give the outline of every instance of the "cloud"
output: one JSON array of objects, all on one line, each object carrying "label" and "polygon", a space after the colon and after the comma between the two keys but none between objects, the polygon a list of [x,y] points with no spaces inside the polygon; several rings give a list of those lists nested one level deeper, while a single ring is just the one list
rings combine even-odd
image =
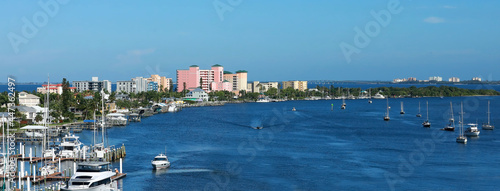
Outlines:
[{"label": "cloud", "polygon": [[424,22],[435,24],[440,23],[444,23],[445,21],[445,19],[437,17],[429,17],[425,19],[424,18]]},{"label": "cloud", "polygon": [[453,9],[458,8],[456,6],[446,5],[444,6],[443,7],[443,8],[448,9]]},{"label": "cloud", "polygon": [[155,52],[155,49],[149,48],[151,49],[135,50],[130,50],[125,54],[121,54],[117,56],[118,61],[119,59],[119,64],[121,65],[128,64],[126,65],[134,64],[138,64],[142,63],[142,61],[141,57],[145,55],[151,54]]}]

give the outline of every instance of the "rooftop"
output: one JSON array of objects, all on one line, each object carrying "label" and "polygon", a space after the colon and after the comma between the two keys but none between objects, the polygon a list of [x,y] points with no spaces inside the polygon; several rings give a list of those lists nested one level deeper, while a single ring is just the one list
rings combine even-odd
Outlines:
[{"label": "rooftop", "polygon": [[249,73],[245,70],[239,70],[237,71],[235,72],[237,73]]},{"label": "rooftop", "polygon": [[211,67],[224,67],[222,65],[216,64]]},{"label": "rooftop", "polygon": [[200,67],[197,65],[192,65],[189,67]]}]

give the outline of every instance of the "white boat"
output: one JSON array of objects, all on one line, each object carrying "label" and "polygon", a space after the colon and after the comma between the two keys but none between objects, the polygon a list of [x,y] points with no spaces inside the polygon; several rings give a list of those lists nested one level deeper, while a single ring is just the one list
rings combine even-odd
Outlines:
[{"label": "white boat", "polygon": [[53,164],[46,164],[46,165],[40,168],[39,169],[39,170],[41,174],[41,176],[45,176],[56,173],[57,171],[57,167]]},{"label": "white boat", "polygon": [[20,128],[23,130],[27,130],[24,132],[27,137],[32,138],[43,138],[43,131],[48,129],[47,127],[43,126],[29,125],[31,126],[27,126]]},{"label": "white boat", "polygon": [[385,117],[384,115],[384,120],[387,121],[391,120],[390,119],[389,114],[389,108],[390,108],[388,104],[388,97],[387,100],[387,108],[386,106],[387,109]]},{"label": "white boat", "polygon": [[262,103],[264,103],[271,102],[267,99],[259,99],[255,102]]},{"label": "white boat", "polygon": [[168,106],[168,110],[166,111],[171,112],[177,112],[178,110],[177,106],[175,104],[171,104]]},{"label": "white boat", "polygon": [[67,186],[61,189],[61,191],[117,191],[118,189],[117,182],[112,180],[112,178],[117,173],[112,171],[109,162],[83,162],[78,164],[78,167],[75,174],[71,178],[68,182]]},{"label": "white boat", "polygon": [[375,99],[384,99],[387,98],[383,95],[379,93],[381,92],[377,92],[373,97]]},{"label": "white boat", "polygon": [[427,120],[422,123],[423,127],[430,128],[431,124],[429,121],[428,105],[428,100],[426,103],[427,107]]},{"label": "white boat", "polygon": [[400,114],[405,114],[403,104],[403,102],[401,102],[401,109]]},{"label": "white boat", "polygon": [[79,140],[79,137],[74,135],[65,135],[62,139],[62,141],[60,145],[61,146],[60,157],[65,158],[75,158],[79,157],[80,154],[82,149],[81,148],[82,144]]},{"label": "white boat", "polygon": [[478,125],[474,123],[470,123],[466,125],[468,125],[468,128],[464,131],[466,132],[464,132],[466,136],[479,136],[480,132],[478,129]]},{"label": "white boat", "polygon": [[170,166],[170,162],[168,160],[167,156],[163,154],[158,154],[151,162],[151,163],[154,169],[160,169],[169,168]]},{"label": "white boat", "polygon": [[294,108],[293,106],[292,111],[296,111],[295,106]]},{"label": "white boat", "polygon": [[493,130],[494,128],[494,126],[490,124],[490,101],[488,101],[488,113],[487,111],[488,117],[488,121],[487,123],[482,125],[482,129],[487,130]]},{"label": "white boat", "polygon": [[466,144],[467,142],[467,138],[464,136],[463,131],[463,103],[461,103],[461,111],[460,115],[461,114],[460,120],[459,124],[460,122],[460,127],[459,131],[460,133],[458,137],[456,138],[456,142],[459,143],[461,143]]},{"label": "white boat", "polygon": [[107,115],[106,116],[106,123],[112,126],[123,126],[127,125],[127,121],[128,121],[125,115],[126,114],[116,113],[112,113]]}]

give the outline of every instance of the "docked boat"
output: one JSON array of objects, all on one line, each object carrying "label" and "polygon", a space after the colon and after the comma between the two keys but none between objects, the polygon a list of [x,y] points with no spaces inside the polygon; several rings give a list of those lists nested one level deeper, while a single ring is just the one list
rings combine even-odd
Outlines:
[{"label": "docked boat", "polygon": [[390,120],[389,113],[389,108],[390,108],[388,104],[388,97],[387,100],[387,104],[386,111],[387,109],[386,114],[384,117],[384,121],[389,121]]},{"label": "docked boat", "polygon": [[21,129],[26,131],[24,133],[27,137],[32,138],[43,138],[43,130],[49,129],[48,128],[44,126],[40,126],[30,125],[31,126],[26,126],[21,128]]},{"label": "docked boat", "polygon": [[141,120],[141,116],[139,114],[135,113],[131,113],[130,115],[129,113],[129,121],[132,122],[140,122]]},{"label": "docked boat", "polygon": [[443,130],[448,131],[454,131],[455,129],[454,125],[454,121],[453,110],[452,104],[450,101],[450,115],[449,124],[443,128]]},{"label": "docked boat", "polygon": [[57,167],[53,164],[46,164],[46,165],[40,168],[39,169],[39,170],[41,174],[41,176],[45,176],[56,173],[57,171]]},{"label": "docked boat", "polygon": [[168,107],[168,110],[166,111],[171,112],[177,112],[178,111],[178,107],[174,104],[170,104]]},{"label": "docked boat", "polygon": [[296,111],[295,106],[294,108],[293,106],[292,111]]},{"label": "docked boat", "polygon": [[428,100],[426,103],[427,107],[427,113],[426,117],[427,117],[426,121],[425,121],[422,123],[423,127],[428,128],[430,128],[431,124],[429,121],[428,105]]},{"label": "docked boat", "polygon": [[108,124],[112,126],[126,126],[128,121],[125,115],[126,114],[116,113],[113,113],[106,115],[106,124]]},{"label": "docked boat", "polygon": [[468,125],[468,128],[464,131],[466,132],[464,132],[466,136],[469,136],[474,137],[479,136],[480,132],[478,129],[478,125],[474,123],[470,123],[466,125]]},{"label": "docked boat", "polygon": [[487,123],[482,125],[482,129],[487,130],[493,130],[494,128],[495,127],[491,124],[490,123],[490,101],[488,101],[488,113],[487,111],[488,117],[488,121]]},{"label": "docked boat", "polygon": [[160,169],[169,168],[170,166],[170,162],[168,160],[167,156],[163,154],[158,154],[151,162],[151,163],[154,169]]},{"label": "docked boat", "polygon": [[459,124],[460,123],[459,135],[456,139],[457,144],[458,143],[461,143],[466,144],[467,142],[467,138],[464,136],[463,131],[463,103],[461,103],[461,111],[460,115],[461,114],[460,120]]},{"label": "docked boat", "polygon": [[75,174],[71,178],[65,188],[61,188],[61,191],[117,191],[118,187],[117,182],[112,180],[112,177],[116,175],[116,173],[112,171],[111,166],[109,162],[83,162],[79,163]]},{"label": "docked boat", "polygon": [[401,109],[400,114],[405,114],[403,104],[403,102],[401,102]]},{"label": "docked boat", "polygon": [[262,103],[266,103],[271,102],[267,99],[259,99],[255,102]]},{"label": "docked boat", "polygon": [[373,97],[375,99],[384,99],[387,98],[383,95],[379,93],[381,92],[377,92]]},{"label": "docked boat", "polygon": [[65,158],[78,158],[82,150],[81,145],[82,147],[82,143],[79,141],[79,137],[74,135],[70,135],[72,134],[68,135],[65,135],[62,139],[62,141],[60,145],[61,146],[60,157]]}]

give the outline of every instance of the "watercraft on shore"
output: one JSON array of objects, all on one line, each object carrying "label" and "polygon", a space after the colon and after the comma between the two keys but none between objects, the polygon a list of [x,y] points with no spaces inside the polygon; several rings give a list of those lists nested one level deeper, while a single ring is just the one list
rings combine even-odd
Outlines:
[{"label": "watercraft on shore", "polygon": [[482,125],[482,129],[487,130],[493,130],[494,128],[495,127],[491,124],[490,123],[490,101],[488,101],[488,113],[487,111],[488,117],[488,121],[487,123]]},{"label": "watercraft on shore", "polygon": [[152,165],[154,169],[160,169],[169,168],[170,166],[170,162],[168,160],[167,156],[161,153],[155,157],[151,162]]},{"label": "watercraft on shore", "polygon": [[123,126],[127,125],[127,121],[128,121],[125,115],[126,114],[116,113],[112,113],[107,115],[106,116],[106,124],[113,126]]},{"label": "watercraft on shore", "polygon": [[80,162],[75,174],[71,178],[65,188],[61,188],[61,191],[117,191],[118,187],[116,181],[112,181],[112,177],[116,175],[116,173],[112,171],[110,162]]}]

